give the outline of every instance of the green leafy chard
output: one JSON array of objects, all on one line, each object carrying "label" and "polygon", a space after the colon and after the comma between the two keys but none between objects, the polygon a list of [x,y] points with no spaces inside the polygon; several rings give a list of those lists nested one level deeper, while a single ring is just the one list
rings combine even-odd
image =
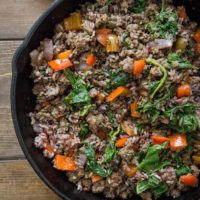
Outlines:
[{"label": "green leafy chard", "polygon": [[105,177],[109,176],[112,172],[112,170],[110,169],[106,169],[100,166],[95,159],[95,151],[93,146],[88,144],[85,144],[85,155],[86,155],[88,160],[87,161],[87,166],[91,171],[100,176]]},{"label": "green leafy chard", "polygon": [[176,66],[178,70],[179,69],[182,70],[189,69],[193,69],[197,68],[193,65],[187,60],[183,58],[180,54],[176,53],[170,53],[169,55],[168,53],[167,60],[170,64],[171,64]]},{"label": "green leafy chard", "polygon": [[86,115],[87,115],[90,110],[92,106],[91,104],[87,104],[87,106],[86,104],[80,112],[80,116],[82,116],[82,117]]},{"label": "green leafy chard", "polygon": [[189,173],[192,171],[190,167],[182,165],[183,166],[178,167],[176,170],[176,172],[177,176],[181,176]]},{"label": "green leafy chard", "polygon": [[130,45],[128,41],[127,40],[128,36],[129,38],[130,33],[128,32],[124,32],[122,35],[122,41],[121,42],[122,46],[128,48],[126,49],[130,49]]},{"label": "green leafy chard", "polygon": [[106,149],[103,157],[102,163],[106,163],[111,161],[115,158],[117,154],[117,150],[115,146],[115,143],[116,137],[120,132],[120,126],[117,126],[119,127],[115,130],[112,130],[109,134],[109,144]]},{"label": "green leafy chard", "polygon": [[167,192],[168,191],[168,187],[166,183],[163,182],[155,176],[153,175],[151,175],[148,179],[148,180],[141,181],[137,183],[136,189],[136,193],[139,194],[146,191],[147,190],[151,190],[157,198],[158,197],[162,195],[162,194]]},{"label": "green leafy chard", "polygon": [[120,68],[111,73],[110,80],[109,88],[112,89],[117,88],[115,87],[126,85],[129,81],[130,75],[124,71]]},{"label": "green leafy chard", "polygon": [[88,134],[89,130],[88,125],[86,122],[82,122],[80,125],[80,132],[79,133],[80,137],[84,137]]},{"label": "green leafy chard", "polygon": [[157,185],[157,187],[153,189],[153,194],[154,192],[155,197],[159,197],[163,194],[167,192],[168,192],[168,185],[165,183],[160,183],[158,187]]},{"label": "green leafy chard", "polygon": [[174,37],[176,36],[176,33],[178,29],[178,18],[177,13],[174,12],[169,10],[164,9],[164,1],[162,1],[162,6],[161,11],[157,14],[155,16],[154,20],[148,23],[146,26],[148,32],[154,35],[154,37],[158,37],[165,38],[170,35]]},{"label": "green leafy chard", "polygon": [[149,83],[148,89],[150,94],[153,93],[153,92],[158,86],[160,82],[161,81],[153,81]]},{"label": "green leafy chard", "polygon": [[149,118],[151,122],[152,123],[156,121],[156,120],[159,116],[161,111],[160,110],[160,101],[151,102],[147,101],[144,102],[140,105],[139,106],[137,110],[138,112],[143,113],[147,113]]},{"label": "green leafy chard", "polygon": [[113,127],[117,127],[118,125],[115,118],[115,114],[111,111],[108,111],[107,114],[107,118],[108,116],[109,120]]},{"label": "green leafy chard", "polygon": [[167,160],[161,160],[160,155],[160,154],[163,150],[168,144],[168,142],[166,142],[161,145],[154,145],[149,147],[145,156],[141,163],[140,163],[138,167],[139,169],[148,173],[151,173],[156,171],[170,164],[171,163]]},{"label": "green leafy chard", "polygon": [[87,90],[87,87],[83,80],[79,76],[75,76],[69,69],[65,70],[64,71],[64,72],[68,79],[72,87],[72,89],[68,96],[66,98],[65,96],[65,101],[70,104],[77,105],[81,105],[90,104],[91,100],[91,99]]},{"label": "green leafy chard", "polygon": [[198,120],[195,114],[196,106],[192,103],[184,103],[186,104],[176,106],[172,108],[167,110],[164,112],[164,116],[170,120],[170,128],[171,128],[179,132],[186,133],[190,133],[194,132],[198,129],[199,125],[198,124]]},{"label": "green leafy chard", "polygon": [[146,6],[148,0],[134,0],[133,4],[131,5],[130,10],[135,13],[140,13],[144,11],[145,10],[145,6]]},{"label": "green leafy chard", "polygon": [[107,0],[106,3],[107,6],[111,5],[114,1],[115,0]]}]

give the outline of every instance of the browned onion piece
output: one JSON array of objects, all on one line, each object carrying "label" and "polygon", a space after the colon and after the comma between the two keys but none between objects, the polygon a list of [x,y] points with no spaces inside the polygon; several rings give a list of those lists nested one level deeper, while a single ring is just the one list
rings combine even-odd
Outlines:
[{"label": "browned onion piece", "polygon": [[166,49],[166,48],[170,49],[173,45],[173,40],[169,39],[155,39],[155,40],[148,43],[147,46],[150,51],[156,48],[157,49]]},{"label": "browned onion piece", "polygon": [[46,38],[45,40],[44,38],[44,58],[48,61],[52,60],[53,58],[53,44],[52,40]]}]

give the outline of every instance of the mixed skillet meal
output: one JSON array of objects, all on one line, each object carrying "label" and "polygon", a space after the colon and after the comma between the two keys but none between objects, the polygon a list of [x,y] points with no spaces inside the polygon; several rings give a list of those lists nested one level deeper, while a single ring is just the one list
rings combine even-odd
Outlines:
[{"label": "mixed skillet meal", "polygon": [[53,38],[46,38],[40,42],[40,46],[30,53],[32,69],[31,77],[34,82],[33,92],[36,97],[36,104],[34,112],[30,113],[31,123],[36,134],[34,143],[37,148],[41,149],[45,157],[49,158],[53,167],[66,173],[69,181],[77,185],[77,190],[90,191],[97,193],[104,193],[106,197],[111,198],[119,197],[126,199],[138,193],[144,200],[156,199],[164,194],[175,198],[194,187],[198,186],[198,181],[200,158],[200,80],[199,76],[200,58],[200,30],[195,22],[191,22],[184,7],[174,7],[170,1],[140,0],[97,0],[97,3],[86,3],[55,26]]}]

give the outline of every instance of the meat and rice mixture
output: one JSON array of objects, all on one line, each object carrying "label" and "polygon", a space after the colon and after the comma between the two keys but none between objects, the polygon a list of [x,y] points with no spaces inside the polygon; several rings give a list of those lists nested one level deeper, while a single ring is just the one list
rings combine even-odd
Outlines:
[{"label": "meat and rice mixture", "polygon": [[55,35],[51,38],[45,38],[37,49],[30,53],[33,70],[31,76],[34,82],[33,92],[37,98],[35,111],[30,114],[32,126],[36,134],[34,142],[35,146],[43,151],[44,156],[49,158],[56,169],[65,171],[69,180],[77,185],[78,190],[89,191],[96,193],[104,193],[106,197],[111,198],[120,197],[125,199],[137,194],[146,200],[155,199],[164,194],[177,198],[182,192],[198,185],[198,181],[200,158],[200,79],[197,74],[200,66],[200,30],[195,23],[190,21],[183,6],[176,8],[168,1],[142,0],[97,0],[97,3],[86,3],[55,27]]}]

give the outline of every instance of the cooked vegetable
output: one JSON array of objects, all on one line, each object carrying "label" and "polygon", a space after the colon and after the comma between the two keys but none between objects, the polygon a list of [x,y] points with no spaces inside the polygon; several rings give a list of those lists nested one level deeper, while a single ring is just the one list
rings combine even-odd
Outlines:
[{"label": "cooked vegetable", "polygon": [[180,7],[182,8],[179,8],[178,12],[178,16],[181,18],[186,19],[187,17],[186,10],[184,6]]},{"label": "cooked vegetable", "polygon": [[167,141],[169,141],[169,138],[167,137],[162,136],[158,135],[152,135],[151,138],[153,144],[162,144],[166,142]]},{"label": "cooked vegetable", "polygon": [[124,136],[125,137],[122,137],[116,141],[115,146],[119,148],[120,148],[124,147],[128,138]]},{"label": "cooked vegetable", "polygon": [[46,150],[50,153],[54,153],[54,151],[49,143],[47,143],[45,147]]},{"label": "cooked vegetable", "polygon": [[92,175],[91,179],[93,184],[94,183],[95,183],[103,179],[102,178],[102,177],[98,175]]},{"label": "cooked vegetable", "polygon": [[195,47],[196,53],[199,54],[200,54],[200,43],[197,43]]},{"label": "cooked vegetable", "polygon": [[197,177],[189,173],[189,174],[181,176],[180,177],[180,181],[183,185],[188,186],[192,186],[198,183],[198,181]]},{"label": "cooked vegetable", "polygon": [[71,61],[68,59],[57,59],[53,60],[48,62],[50,63],[48,63],[51,68],[55,71],[59,71],[67,68],[72,66],[73,65]]},{"label": "cooked vegetable", "polygon": [[168,53],[167,60],[168,62],[173,65],[176,66],[177,69],[185,70],[186,69],[192,69],[194,68],[195,70],[195,66],[193,66],[190,62],[183,58],[180,54],[176,53],[170,53],[169,55]]},{"label": "cooked vegetable", "polygon": [[106,45],[106,51],[109,52],[119,52],[120,48],[119,40],[117,36],[114,34],[109,34],[108,37],[108,41]]},{"label": "cooked vegetable", "polygon": [[159,197],[163,194],[167,192],[168,192],[168,185],[165,183],[163,182],[159,184],[159,186],[153,189],[153,194],[154,192],[155,197]]},{"label": "cooked vegetable", "polygon": [[191,89],[189,85],[181,85],[183,86],[179,86],[177,89],[177,97],[179,98],[183,97],[187,97],[191,95]]},{"label": "cooked vegetable", "polygon": [[107,117],[108,115],[109,120],[112,124],[113,127],[118,127],[118,123],[116,122],[115,115],[112,111],[108,111],[110,112],[107,112]]},{"label": "cooked vegetable", "polygon": [[86,115],[87,115],[90,110],[92,106],[91,104],[87,104],[86,106],[85,104],[83,108],[80,112],[80,116],[82,116],[82,117]]},{"label": "cooked vegetable", "polygon": [[131,177],[132,177],[136,174],[137,170],[137,167],[135,165],[131,164],[127,164],[123,166],[123,170],[126,176]]},{"label": "cooked vegetable", "polygon": [[82,19],[81,13],[78,11],[73,13],[68,18],[64,19],[64,27],[66,31],[80,30],[81,29]]},{"label": "cooked vegetable", "polygon": [[190,167],[183,165],[179,167],[176,169],[176,174],[177,176],[181,176],[189,173],[192,171]]},{"label": "cooked vegetable", "polygon": [[51,61],[53,58],[53,41],[50,39],[46,39],[48,38],[44,39],[44,57],[47,61]]},{"label": "cooked vegetable", "polygon": [[107,46],[108,42],[108,37],[112,32],[112,30],[111,29],[103,28],[101,29],[97,29],[96,31],[97,41],[104,46]]},{"label": "cooked vegetable", "polygon": [[124,95],[128,93],[128,89],[127,88],[123,86],[120,86],[118,87],[109,94],[106,99],[107,99],[108,102],[112,102],[113,101],[119,96]]},{"label": "cooked vegetable", "polygon": [[145,60],[136,60],[135,62],[134,60],[133,67],[133,75],[137,76],[138,75],[142,74],[143,71],[145,66]]},{"label": "cooked vegetable", "polygon": [[64,51],[60,53],[55,57],[58,59],[66,59],[71,57],[72,56],[72,52],[74,51],[70,50],[67,50],[65,51]]},{"label": "cooked vegetable", "polygon": [[137,134],[136,129],[134,124],[130,122],[124,121],[125,122],[121,123],[122,130],[127,134],[130,136],[136,135]]},{"label": "cooked vegetable", "polygon": [[175,38],[177,30],[178,30],[177,21],[178,17],[176,13],[172,11],[164,9],[164,0],[162,0],[162,4],[161,11],[155,15],[154,20],[150,22],[146,25],[146,27],[149,33],[153,35],[154,37],[159,38],[157,37],[164,38],[169,37],[169,35],[174,37]]},{"label": "cooked vegetable", "polygon": [[177,135],[173,135],[169,136],[170,143],[169,144],[171,150],[174,151],[178,151],[184,148],[188,145],[187,142],[187,138],[185,134],[175,134]]},{"label": "cooked vegetable", "polygon": [[150,101],[145,101],[138,107],[137,111],[141,113],[147,113],[149,119],[151,123],[155,122],[156,120],[159,116],[161,111],[160,108],[161,104],[160,101],[148,102]]},{"label": "cooked vegetable", "polygon": [[106,177],[110,175],[112,172],[112,170],[110,169],[105,169],[99,165],[95,159],[95,154],[94,147],[88,144],[85,144],[85,155],[86,155],[88,160],[87,163],[87,167],[93,172],[98,175],[102,177]]},{"label": "cooked vegetable", "polygon": [[173,40],[171,39],[155,39],[155,40],[148,43],[147,46],[150,52],[151,51],[156,49],[160,50],[161,49],[168,49],[172,48],[173,44]]},{"label": "cooked vegetable", "polygon": [[93,54],[89,54],[88,56],[87,54],[86,63],[87,64],[91,66],[95,64],[96,62],[96,56]]},{"label": "cooked vegetable", "polygon": [[195,112],[196,106],[192,103],[186,103],[182,105],[174,106],[173,108],[166,110],[163,114],[164,116],[170,120],[170,122],[169,124],[172,129],[177,131],[178,132],[187,133],[191,133],[197,130],[199,125],[198,124],[198,120],[195,114]]},{"label": "cooked vegetable", "polygon": [[116,150],[115,143],[116,137],[120,132],[121,128],[120,130],[120,126],[118,126],[116,130],[112,130],[109,134],[109,144],[106,149],[103,157],[102,163],[106,163],[112,161],[115,157],[116,159],[117,152],[117,148]]},{"label": "cooked vegetable", "polygon": [[147,5],[147,0],[135,0],[130,7],[130,10],[135,13],[140,13],[144,11],[145,9],[146,3]]},{"label": "cooked vegetable", "polygon": [[70,157],[67,157],[63,155],[59,155],[59,154],[55,156],[54,161],[54,167],[59,170],[68,171],[73,171],[77,168],[76,167],[74,160]]},{"label": "cooked vegetable", "polygon": [[130,49],[130,43],[131,42],[127,41],[129,36],[130,36],[130,33],[128,32],[124,32],[121,37],[121,44],[122,46],[128,48],[126,49]]},{"label": "cooked vegetable", "polygon": [[80,137],[84,137],[88,134],[89,130],[88,125],[86,122],[81,122],[80,127],[80,132],[79,133]]},{"label": "cooked vegetable", "polygon": [[106,5],[108,6],[112,4],[114,0],[106,0]]},{"label": "cooked vegetable", "polygon": [[154,194],[157,197],[161,196],[164,193],[168,191],[168,187],[166,183],[161,182],[161,180],[156,177],[157,176],[151,175],[148,179],[148,180],[141,181],[137,183],[136,189],[136,193],[139,194],[146,191],[147,190],[151,190]]},{"label": "cooked vegetable", "polygon": [[192,158],[196,164],[200,164],[200,156],[198,155],[193,155]]},{"label": "cooked vegetable", "polygon": [[86,105],[90,104],[91,99],[87,90],[87,88],[83,80],[78,76],[76,76],[68,69],[69,70],[65,70],[64,72],[68,79],[72,87],[72,89],[70,93],[69,93],[67,97],[65,97],[65,101],[69,103],[70,104],[76,104],[80,105],[80,102],[82,105]]},{"label": "cooked vegetable", "polygon": [[168,73],[167,75],[167,71],[164,66],[157,62],[156,60],[152,59],[148,58],[150,59],[146,59],[146,62],[149,64],[151,64],[157,67],[159,67],[163,74],[163,76],[161,80],[160,79],[159,83],[155,89],[150,96],[150,99],[153,99],[156,93],[162,88],[164,84],[167,79]]},{"label": "cooked vegetable", "polygon": [[126,85],[128,82],[130,78],[130,75],[126,72],[124,71],[120,68],[116,70],[111,73],[110,78],[110,82],[108,86],[108,88],[114,89],[115,88],[122,85]]},{"label": "cooked vegetable", "polygon": [[181,37],[179,37],[176,42],[175,45],[175,50],[182,50],[186,49],[187,45],[187,40],[185,38]]},{"label": "cooked vegetable", "polygon": [[138,106],[136,101],[132,102],[130,106],[131,110],[131,116],[134,118],[139,118],[140,116],[140,114],[137,110]]},{"label": "cooked vegetable", "polygon": [[200,43],[200,26],[195,32],[193,35],[193,39],[198,43]]},{"label": "cooked vegetable", "polygon": [[150,173],[154,172],[164,167],[165,166],[170,164],[171,163],[167,160],[162,160],[162,158],[160,156],[161,151],[168,145],[168,142],[166,142],[160,145],[157,144],[149,147],[145,156],[141,163],[140,162],[139,167],[138,165],[139,170],[146,171],[144,172]]}]

